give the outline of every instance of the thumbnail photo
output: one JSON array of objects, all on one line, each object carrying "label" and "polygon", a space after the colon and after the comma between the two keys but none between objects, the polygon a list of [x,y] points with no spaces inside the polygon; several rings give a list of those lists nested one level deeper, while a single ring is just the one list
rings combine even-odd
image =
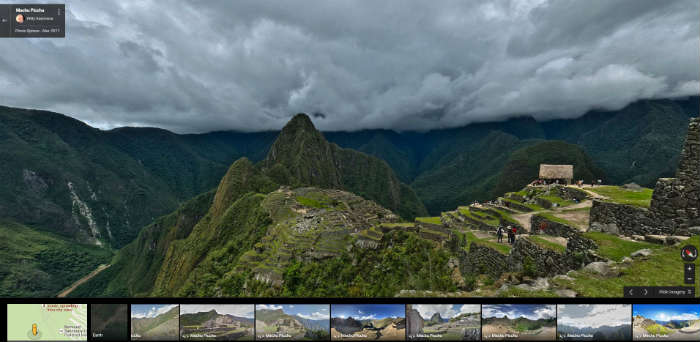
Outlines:
[{"label": "thumbnail photo", "polygon": [[254,304],[230,305],[192,304],[194,305],[180,305],[180,340],[202,341],[203,340],[224,340],[231,341],[254,340]]},{"label": "thumbnail photo", "polygon": [[406,325],[405,316],[405,305],[387,304],[368,304],[364,305],[342,304],[333,305],[331,307],[332,318],[331,321],[331,336],[332,340],[355,340],[359,341],[368,340],[386,340],[390,341],[405,340]]},{"label": "thumbnail photo", "polygon": [[129,336],[127,324],[128,316],[128,304],[90,304],[90,334],[91,340],[102,341],[127,341]]},{"label": "thumbnail photo", "polygon": [[418,304],[412,305],[408,304],[406,308],[407,336],[408,340],[421,340],[478,341],[481,337],[481,306],[478,304],[461,305],[443,304],[432,305],[426,304]]},{"label": "thumbnail photo", "polygon": [[256,305],[255,310],[255,322],[256,340],[329,340],[330,313],[328,304],[278,305],[271,305]]},{"label": "thumbnail photo", "polygon": [[87,304],[7,304],[7,341],[14,341],[45,340],[56,341],[87,341]]},{"label": "thumbnail photo", "polygon": [[539,341],[551,341],[556,340],[556,305],[524,304],[515,304],[511,305],[482,305],[482,340],[516,340]]},{"label": "thumbnail photo", "polygon": [[557,334],[559,340],[584,341],[589,341],[593,340],[598,341],[604,340],[625,341],[630,341],[632,336],[631,319],[631,312],[632,308],[630,304],[619,305],[615,304],[611,305],[597,305],[581,304],[579,305],[558,305],[557,310]]},{"label": "thumbnail photo", "polygon": [[131,304],[131,340],[143,340],[147,341],[164,340],[178,340],[179,334],[179,306],[175,304]]},{"label": "thumbnail photo", "polygon": [[652,340],[691,340],[700,341],[700,304],[677,304],[673,305],[659,304],[635,304],[633,307],[633,337],[635,341]]}]

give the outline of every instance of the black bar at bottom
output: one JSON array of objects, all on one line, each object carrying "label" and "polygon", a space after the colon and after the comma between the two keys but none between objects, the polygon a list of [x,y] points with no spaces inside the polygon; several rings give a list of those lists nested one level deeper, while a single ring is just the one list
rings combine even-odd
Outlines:
[{"label": "black bar at bottom", "polygon": [[623,293],[624,298],[694,298],[695,294],[695,290],[693,287],[671,286],[630,286],[623,288],[624,294]]}]

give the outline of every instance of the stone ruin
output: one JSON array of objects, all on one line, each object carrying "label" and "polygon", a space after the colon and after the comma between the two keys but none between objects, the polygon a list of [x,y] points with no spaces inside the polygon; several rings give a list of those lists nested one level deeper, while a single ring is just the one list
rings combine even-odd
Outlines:
[{"label": "stone ruin", "polygon": [[691,230],[690,228],[700,226],[700,118],[693,118],[690,123],[684,147],[682,151],[678,168],[676,178],[662,178],[658,180],[653,194],[650,211],[654,220],[668,233],[674,233],[678,235],[687,235],[700,233],[697,228]]}]

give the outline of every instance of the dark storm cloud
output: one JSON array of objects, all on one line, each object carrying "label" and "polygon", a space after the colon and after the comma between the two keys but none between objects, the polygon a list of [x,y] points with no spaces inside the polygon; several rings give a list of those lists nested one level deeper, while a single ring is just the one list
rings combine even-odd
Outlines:
[{"label": "dark storm cloud", "polygon": [[577,116],[593,108],[616,109],[638,99],[698,95],[700,91],[698,53],[700,46],[700,3],[694,0],[682,1],[629,0],[621,1],[389,1],[72,1],[68,2],[67,39],[3,39],[0,57],[0,104],[55,110],[104,128],[125,125],[155,126],[186,132],[228,129],[249,130],[278,129],[296,112],[323,113],[312,118],[320,128],[330,130],[350,130],[366,128],[421,129],[457,126],[476,121],[497,120],[528,113],[540,119]]}]

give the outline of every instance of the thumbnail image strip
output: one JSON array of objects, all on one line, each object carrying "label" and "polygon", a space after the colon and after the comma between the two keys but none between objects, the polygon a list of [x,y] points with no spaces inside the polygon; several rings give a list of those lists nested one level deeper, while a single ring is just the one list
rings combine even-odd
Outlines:
[{"label": "thumbnail image strip", "polygon": [[90,339],[94,341],[127,341],[129,338],[127,322],[128,318],[128,304],[90,304]]},{"label": "thumbnail image strip", "polygon": [[346,340],[351,341],[379,340],[398,341],[405,340],[406,334],[405,305],[399,304],[367,304],[363,305],[345,304],[332,304],[331,309],[331,340],[336,341]]},{"label": "thumbnail image strip", "polygon": [[464,341],[478,341],[481,337],[481,306],[478,304],[438,304],[434,305],[430,304],[408,304],[406,308],[407,336],[408,340],[435,340]]},{"label": "thumbnail image strip", "polygon": [[329,338],[330,313],[328,304],[297,304],[287,305],[264,304],[255,306],[255,328],[256,340],[322,340],[327,341]]},{"label": "thumbnail image strip", "polygon": [[7,304],[7,341],[14,341],[43,340],[58,341],[87,341],[87,304]]},{"label": "thumbnail image strip", "polygon": [[254,304],[226,305],[200,304],[182,304],[180,307],[180,340],[198,341],[211,340],[242,341],[246,341],[254,340]]},{"label": "thumbnail image strip", "polygon": [[631,323],[631,314],[632,306],[628,304],[602,304],[598,305],[584,304],[580,304],[564,305],[562,304],[557,306],[557,334],[559,340],[584,341],[597,340],[631,341],[632,332]]},{"label": "thumbnail image strip", "polygon": [[633,304],[633,338],[635,341],[654,340],[666,340],[670,341],[679,340],[691,340],[700,341],[700,304]]},{"label": "thumbnail image strip", "polygon": [[497,305],[482,305],[482,340],[503,340],[552,341],[556,340],[556,305],[530,304],[501,304]]},{"label": "thumbnail image strip", "polygon": [[131,304],[131,340],[178,340],[179,334],[179,306],[176,304]]}]

